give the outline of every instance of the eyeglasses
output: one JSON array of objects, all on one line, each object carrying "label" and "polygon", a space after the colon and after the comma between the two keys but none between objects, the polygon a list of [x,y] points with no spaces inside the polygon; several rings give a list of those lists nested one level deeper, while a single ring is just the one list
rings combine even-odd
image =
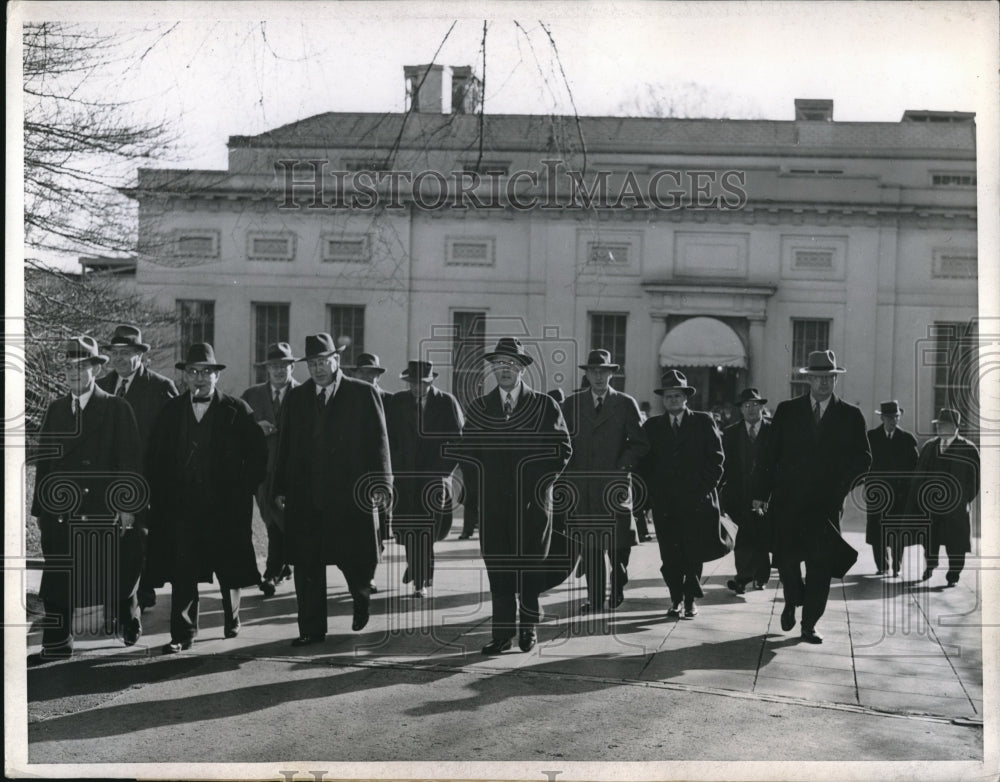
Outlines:
[{"label": "eyeglasses", "polygon": [[491,366],[496,369],[520,369],[522,365],[520,362],[512,360],[497,360],[490,362]]},{"label": "eyeglasses", "polygon": [[335,359],[331,356],[311,359],[305,361],[307,368],[316,368],[332,366],[332,364]]},{"label": "eyeglasses", "polygon": [[217,369],[207,368],[186,368],[185,373],[193,377],[209,377],[212,375],[217,373]]}]

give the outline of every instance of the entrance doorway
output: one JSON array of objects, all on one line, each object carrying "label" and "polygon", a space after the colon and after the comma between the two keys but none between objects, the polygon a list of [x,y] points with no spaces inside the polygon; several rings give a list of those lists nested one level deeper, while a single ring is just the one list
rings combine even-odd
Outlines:
[{"label": "entrance doorway", "polygon": [[737,368],[717,366],[715,367],[664,367],[663,370],[676,369],[686,376],[689,384],[697,389],[697,393],[688,402],[691,409],[720,414],[720,427],[739,420],[739,414],[734,402],[738,393],[743,371]]}]

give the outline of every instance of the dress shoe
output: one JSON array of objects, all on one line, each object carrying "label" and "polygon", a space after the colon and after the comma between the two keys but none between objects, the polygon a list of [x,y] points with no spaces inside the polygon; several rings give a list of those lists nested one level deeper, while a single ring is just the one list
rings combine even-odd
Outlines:
[{"label": "dress shoe", "polygon": [[584,601],[579,608],[579,614],[587,614],[592,612],[595,610],[592,603],[589,601]]},{"label": "dress shoe", "polygon": [[781,613],[780,624],[782,630],[787,632],[793,629],[796,623],[795,610],[795,605],[791,603],[787,603]]},{"label": "dress shoe", "polygon": [[284,565],[279,575],[275,580],[277,584],[284,580],[291,580],[293,575],[291,567],[287,565]]},{"label": "dress shoe", "polygon": [[610,601],[611,608],[619,608],[624,602],[625,597],[623,592],[617,592]]},{"label": "dress shoe", "polygon": [[402,578],[402,584],[410,584],[412,580],[408,566],[404,571]]},{"label": "dress shoe", "polygon": [[142,630],[141,621],[139,617],[131,617],[125,621],[122,630],[123,639],[125,646],[131,646],[135,645],[141,636]]},{"label": "dress shoe", "polygon": [[367,608],[361,609],[355,607],[352,624],[352,630],[356,632],[361,630],[368,624],[370,616]]},{"label": "dress shoe", "polygon": [[639,541],[642,542],[650,542],[652,539],[652,537],[648,535],[644,535],[639,537]]},{"label": "dress shoe", "polygon": [[886,570],[884,569],[877,569],[875,575],[880,576],[884,575],[886,574]]},{"label": "dress shoe", "polygon": [[727,588],[731,590],[738,595],[745,594],[745,585],[741,583],[734,579],[727,580]]},{"label": "dress shoe", "polygon": [[681,613],[680,606],[681,608],[681,602],[676,602],[671,605],[673,606],[667,611],[667,617],[680,617]]},{"label": "dress shoe", "polygon": [[191,648],[192,644],[191,640],[178,642],[174,641],[166,643],[161,649],[162,654],[173,654],[182,652]]},{"label": "dress shoe", "polygon": [[140,588],[137,592],[137,596],[139,607],[143,611],[156,605],[156,596],[154,591]]},{"label": "dress shoe", "polygon": [[932,576],[933,572],[933,568],[928,567],[924,570],[920,580],[925,581],[929,580]]},{"label": "dress shoe", "polygon": [[521,629],[519,635],[519,647],[523,653],[530,652],[537,644],[537,635],[534,628],[527,628],[525,629]]},{"label": "dress shoe", "polygon": [[960,578],[959,574],[948,573],[946,576],[946,582],[948,587],[954,586],[957,584]]},{"label": "dress shoe", "polygon": [[502,640],[494,639],[482,648],[482,655],[493,656],[498,655],[511,649],[512,645],[511,639],[506,639]]},{"label": "dress shoe", "polygon": [[372,594],[374,594],[378,593],[378,588],[374,580],[372,580],[369,586],[371,595]]},{"label": "dress shoe", "polygon": [[72,656],[72,649],[60,650],[43,649],[41,652],[28,655],[27,662],[27,667],[36,667],[60,660],[69,660]]},{"label": "dress shoe", "polygon": [[685,604],[685,607],[683,617],[685,619],[693,619],[697,616],[698,612],[697,606],[693,602],[689,604]]},{"label": "dress shoe", "polygon": [[276,592],[275,581],[271,579],[265,579],[260,582],[259,587],[265,597],[269,597],[274,596]]},{"label": "dress shoe", "polygon": [[471,535],[464,534],[460,534],[457,539],[460,540],[469,540],[471,539]]},{"label": "dress shoe", "polygon": [[325,634],[319,634],[317,635],[303,635],[293,640],[290,644],[294,647],[300,647],[325,642]]},{"label": "dress shoe", "polygon": [[428,595],[426,588],[419,588],[414,590],[413,597],[418,598],[426,598]]},{"label": "dress shoe", "polygon": [[229,639],[234,638],[238,636],[242,625],[237,624],[235,625],[224,629],[224,638]]},{"label": "dress shoe", "polygon": [[893,572],[893,578],[896,578],[900,576],[900,570],[898,569],[894,569]]},{"label": "dress shoe", "polygon": [[764,590],[766,587],[766,582],[755,582],[754,585],[754,589],[757,590]]},{"label": "dress shoe", "polygon": [[814,644],[823,644],[823,637],[811,628],[803,628],[801,634],[801,639],[806,642]]}]

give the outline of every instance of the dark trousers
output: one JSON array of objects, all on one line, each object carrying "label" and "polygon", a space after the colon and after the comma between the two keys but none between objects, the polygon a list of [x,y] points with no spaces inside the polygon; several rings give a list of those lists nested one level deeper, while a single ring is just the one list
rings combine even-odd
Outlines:
[{"label": "dark trousers", "polygon": [[[294,581],[297,605],[299,635],[320,636],[327,634],[328,625],[326,601],[327,591],[326,564],[322,561],[318,549],[304,561],[300,561],[294,568]],[[371,583],[375,573],[375,565],[338,565],[345,577],[353,602],[355,614],[368,612],[370,607]]]},{"label": "dark trousers", "polygon": [[667,518],[654,514],[653,520],[661,559],[661,572],[669,592],[671,600],[675,605],[683,602],[688,606],[697,598],[704,597],[700,582],[704,563],[688,555],[677,536],[676,528],[681,522],[677,519]]},{"label": "dark trousers", "polygon": [[492,568],[487,566],[492,606],[492,639],[502,641],[513,638],[516,634],[518,620],[523,631],[532,628],[540,619],[539,596],[542,590],[538,573]]},{"label": "dark trousers", "polygon": [[621,594],[628,581],[627,565],[630,559],[631,547],[618,547],[608,550],[596,545],[583,547],[581,563],[581,570],[586,580],[588,601],[592,607],[598,608],[604,604],[608,579],[608,567],[610,564],[610,584],[612,601]]},{"label": "dark trousers", "polygon": [[409,576],[413,583],[415,590],[430,585],[433,578],[434,568],[434,553],[435,529],[432,523],[418,525],[414,524],[404,525],[397,523],[394,528],[400,542],[404,545]]},{"label": "dark trousers", "polygon": [[[803,630],[812,630],[825,611],[830,589],[832,575],[827,565],[813,555],[804,553],[795,546],[783,546],[779,553],[778,562],[779,576],[782,582],[784,599],[787,605],[802,606],[801,625]],[[803,563],[805,567],[805,577],[803,580],[802,569]]]},{"label": "dark trousers", "polygon": [[[945,545],[949,566],[945,577],[949,583],[956,583],[959,579],[960,575],[964,568],[966,553],[963,546],[955,547]],[[926,568],[931,570],[937,567],[939,563],[939,554],[942,543],[932,535],[930,547],[925,549],[925,558]]]},{"label": "dark trousers", "polygon": [[285,548],[285,535],[278,521],[278,512],[272,505],[267,495],[266,487],[270,488],[270,481],[265,481],[258,490],[255,497],[260,514],[266,530],[268,539],[266,560],[263,580],[275,580],[280,579],[287,565],[287,558]]},{"label": "dark trousers", "polygon": [[[43,576],[43,602],[46,618],[42,641],[43,651],[71,651],[73,646],[73,606],[104,605],[104,632],[109,635],[120,635],[126,620],[140,617],[137,594],[145,553],[145,533],[132,528],[119,536],[116,528],[109,528],[103,535],[105,542],[118,547],[111,554],[118,563],[117,579],[84,559],[73,562],[71,571],[60,569],[47,569]],[[47,536],[43,533],[43,553]]]},{"label": "dark trousers", "polygon": [[898,530],[885,528],[879,519],[869,516],[869,525],[878,524],[877,535],[879,542],[871,544],[873,555],[877,570],[882,571],[890,570],[890,566],[895,573],[900,572],[902,561],[902,553],[903,549],[902,538]]},{"label": "dark trousers", "polygon": [[636,530],[640,540],[649,536],[649,529],[647,520],[646,511],[634,513],[634,515]]},{"label": "dark trousers", "polygon": [[[199,596],[197,576],[190,573],[171,581],[171,610],[170,625],[171,641],[177,643],[189,642],[197,636],[199,625]],[[239,627],[240,589],[230,589],[220,580],[220,588],[224,617],[224,630],[228,631]]]}]

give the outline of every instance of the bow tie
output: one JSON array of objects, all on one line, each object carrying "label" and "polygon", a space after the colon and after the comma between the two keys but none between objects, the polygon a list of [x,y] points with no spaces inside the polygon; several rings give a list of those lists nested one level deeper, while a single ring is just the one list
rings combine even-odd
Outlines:
[{"label": "bow tie", "polygon": [[211,401],[211,397],[192,397],[193,404],[209,404]]}]

